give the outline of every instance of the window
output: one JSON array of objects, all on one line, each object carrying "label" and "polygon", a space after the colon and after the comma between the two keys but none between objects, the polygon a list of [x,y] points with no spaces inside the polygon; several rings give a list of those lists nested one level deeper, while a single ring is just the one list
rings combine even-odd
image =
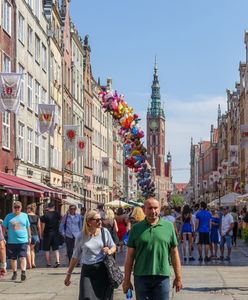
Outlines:
[{"label": "window", "polygon": [[40,157],[40,153],[39,140],[39,136],[37,132],[35,132],[35,164],[38,165],[39,165]]},{"label": "window", "polygon": [[32,105],[33,89],[33,78],[28,72],[28,107],[32,109]]},{"label": "window", "polygon": [[9,73],[11,71],[10,58],[8,56],[4,54],[3,57],[3,72]]},{"label": "window", "polygon": [[18,29],[19,27],[18,33],[18,37],[19,41],[21,41],[24,45],[25,33],[24,31],[26,30],[24,29],[25,27],[24,28],[25,23],[24,25],[25,21],[24,18],[20,12],[19,11],[18,20]]},{"label": "window", "polygon": [[37,63],[40,63],[40,50],[41,52],[40,47],[40,39],[36,34],[35,37],[35,59]]},{"label": "window", "polygon": [[19,123],[18,126],[18,154],[20,159],[23,160],[24,160],[24,125],[21,123]]},{"label": "window", "polygon": [[27,47],[28,51],[32,54],[33,42],[33,32],[32,28],[28,25],[27,30]]},{"label": "window", "polygon": [[46,139],[43,135],[41,141],[41,155],[40,160],[41,158],[41,162],[40,162],[42,167],[46,167]]},{"label": "window", "polygon": [[[21,77],[20,88],[20,101],[24,103],[24,88],[25,84],[24,80],[25,76],[24,75]],[[18,66],[18,71],[20,74],[24,74],[24,68],[20,63]]]},{"label": "window", "polygon": [[[32,7],[33,9],[33,0],[27,0],[27,2],[31,9]],[[36,0],[36,1],[37,1],[38,0]]]},{"label": "window", "polygon": [[43,103],[47,103],[47,92],[42,86],[41,93],[41,102]]},{"label": "window", "polygon": [[41,65],[44,71],[45,70],[46,72],[47,68],[47,50],[44,44],[42,42],[41,55]]},{"label": "window", "polygon": [[32,129],[28,128],[27,129],[27,161],[31,163],[32,163],[32,133],[33,133]]},{"label": "window", "polygon": [[35,14],[38,19],[40,18],[40,0],[35,0]]},{"label": "window", "polygon": [[38,113],[38,105],[40,102],[40,85],[38,81],[35,81],[35,112]]},{"label": "window", "polygon": [[10,36],[11,34],[11,7],[10,3],[6,0],[4,0],[3,3],[3,8],[2,6],[3,10],[2,15],[3,28]]},{"label": "window", "polygon": [[3,121],[2,138],[2,143],[3,147],[8,148],[9,150],[10,146],[10,113],[6,112],[5,112],[1,115],[3,115]]}]

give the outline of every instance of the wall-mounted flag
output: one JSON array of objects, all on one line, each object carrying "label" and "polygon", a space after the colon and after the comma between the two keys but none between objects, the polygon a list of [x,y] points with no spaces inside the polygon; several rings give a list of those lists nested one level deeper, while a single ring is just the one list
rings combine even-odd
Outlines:
[{"label": "wall-mounted flag", "polygon": [[19,109],[20,101],[20,84],[22,76],[22,74],[14,73],[0,73],[0,111],[3,112],[5,111],[17,113]]},{"label": "wall-mounted flag", "polygon": [[77,154],[78,156],[82,156],[84,152],[86,149],[86,141],[85,137],[78,137],[77,140]]},{"label": "wall-mounted flag", "polygon": [[65,150],[74,148],[74,149],[76,148],[77,136],[77,131],[79,127],[79,125],[63,125],[64,138],[65,144],[64,142],[65,148]]},{"label": "wall-mounted flag", "polygon": [[55,135],[54,134],[54,123],[55,109],[55,105],[53,104],[39,104],[38,107],[38,130],[39,134],[43,134],[48,131],[51,136]]}]

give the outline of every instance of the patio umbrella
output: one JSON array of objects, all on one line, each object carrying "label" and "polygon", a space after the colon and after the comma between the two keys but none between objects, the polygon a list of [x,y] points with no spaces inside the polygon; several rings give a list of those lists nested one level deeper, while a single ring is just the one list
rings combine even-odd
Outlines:
[{"label": "patio umbrella", "polygon": [[105,207],[106,206],[117,208],[120,207],[124,208],[132,206],[126,202],[119,200],[115,200],[107,203],[105,203]]},{"label": "patio umbrella", "polygon": [[134,200],[129,200],[128,203],[131,204],[131,205],[136,207],[137,206],[142,207],[144,204],[142,202],[138,202]]}]

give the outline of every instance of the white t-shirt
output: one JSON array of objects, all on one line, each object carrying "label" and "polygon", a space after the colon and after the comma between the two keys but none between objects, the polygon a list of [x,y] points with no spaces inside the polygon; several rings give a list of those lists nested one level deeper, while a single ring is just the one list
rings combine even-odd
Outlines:
[{"label": "white t-shirt", "polygon": [[174,224],[176,219],[174,219],[176,218],[170,215],[166,215],[168,216],[165,216],[162,218]]},{"label": "white t-shirt", "polygon": [[[221,234],[224,235],[225,235],[228,230],[229,229],[231,224],[234,223],[233,216],[229,213],[227,214],[222,216],[221,225]],[[232,230],[227,234],[231,235],[233,234]]]}]

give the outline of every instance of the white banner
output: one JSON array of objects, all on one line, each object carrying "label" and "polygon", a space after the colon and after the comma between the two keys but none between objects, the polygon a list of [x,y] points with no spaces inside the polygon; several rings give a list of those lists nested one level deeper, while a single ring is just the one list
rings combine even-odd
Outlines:
[{"label": "white banner", "polygon": [[54,125],[55,109],[55,105],[53,104],[38,104],[38,130],[39,134],[43,134],[48,131],[51,136],[54,136]]},{"label": "white banner", "polygon": [[85,137],[78,137],[77,140],[77,154],[78,156],[82,156],[86,149],[86,141]]},{"label": "white banner", "polygon": [[20,101],[20,86],[22,74],[12,73],[0,73],[0,111],[3,112],[5,111],[17,113],[19,109]]},{"label": "white banner", "polygon": [[229,165],[238,165],[238,145],[230,145],[229,148]]},{"label": "white banner", "polygon": [[70,149],[76,148],[77,138],[77,131],[79,127],[79,125],[63,125],[64,136],[64,140],[65,150]]},{"label": "white banner", "polygon": [[217,171],[213,171],[213,176],[214,182],[218,182],[220,179],[220,173]]},{"label": "white banner", "polygon": [[241,134],[241,147],[244,148],[248,148],[248,125],[244,125],[246,124],[240,126]]},{"label": "white banner", "polygon": [[207,180],[203,180],[202,184],[203,182],[203,189],[206,189],[207,187]]},{"label": "white banner", "polygon": [[103,172],[104,170],[108,170],[109,166],[109,157],[102,157],[102,168]]}]

